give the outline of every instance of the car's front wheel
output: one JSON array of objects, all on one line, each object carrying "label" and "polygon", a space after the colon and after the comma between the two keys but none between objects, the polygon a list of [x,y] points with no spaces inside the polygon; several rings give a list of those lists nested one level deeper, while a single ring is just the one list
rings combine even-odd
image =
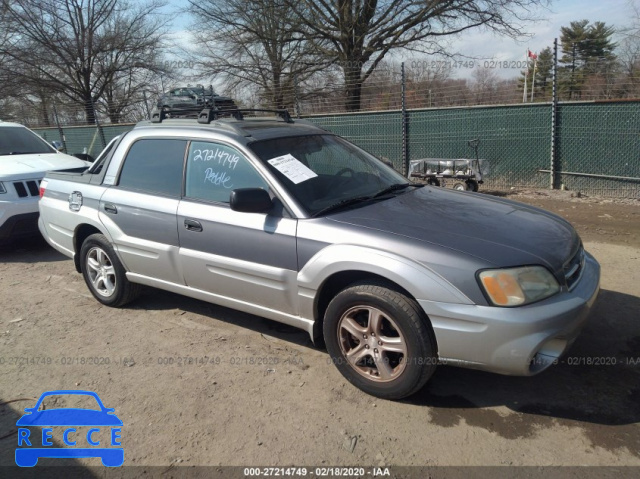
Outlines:
[{"label": "car's front wheel", "polygon": [[435,370],[437,362],[437,345],[429,320],[416,302],[390,285],[371,283],[359,283],[345,289],[330,302],[325,315],[323,330],[327,349],[334,363],[345,378],[357,387],[371,395],[386,399],[401,399],[414,393],[423,387]]},{"label": "car's front wheel", "polygon": [[115,307],[123,306],[137,297],[140,291],[140,286],[127,280],[125,270],[112,247],[105,236],[101,234],[93,234],[86,239],[82,245],[80,253],[82,274],[86,283],[94,297],[104,305]]}]

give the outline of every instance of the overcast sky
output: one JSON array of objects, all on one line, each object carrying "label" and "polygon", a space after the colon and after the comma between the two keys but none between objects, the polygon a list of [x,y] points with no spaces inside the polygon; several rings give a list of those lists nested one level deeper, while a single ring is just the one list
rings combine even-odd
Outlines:
[{"label": "overcast sky", "polygon": [[[534,13],[543,20],[524,25],[524,30],[532,34],[530,38],[524,38],[519,41],[497,36],[487,31],[479,30],[466,32],[450,42],[451,50],[473,57],[506,61],[519,61],[524,59],[527,48],[534,52],[538,52],[544,48],[553,45],[553,39],[560,36],[560,27],[567,25],[572,21],[586,19],[591,22],[602,21],[617,28],[623,28],[630,24],[633,12],[630,3],[634,2],[640,6],[640,0],[555,0],[549,9],[541,9]],[[173,29],[181,44],[188,44],[188,31],[191,21],[187,14],[174,14]],[[187,0],[170,0],[167,10],[174,13],[185,8],[188,4]],[[505,69],[497,69],[496,73],[505,78],[511,77],[518,74],[519,70]],[[419,60],[424,57],[412,53],[403,55],[405,62]],[[471,70],[459,69],[456,76],[462,78],[470,76]]]}]

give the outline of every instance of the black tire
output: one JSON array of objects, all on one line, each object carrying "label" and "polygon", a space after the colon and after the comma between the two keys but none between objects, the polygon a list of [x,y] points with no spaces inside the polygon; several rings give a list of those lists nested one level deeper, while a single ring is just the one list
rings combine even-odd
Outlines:
[{"label": "black tire", "polygon": [[456,182],[453,186],[453,189],[459,191],[468,191],[467,184],[465,183],[460,182]]},{"label": "black tire", "polygon": [[105,236],[101,234],[92,234],[83,242],[80,252],[80,266],[85,281],[91,293],[100,303],[112,307],[120,307],[130,302],[140,295],[141,285],[129,282],[124,268],[111,245]]},{"label": "black tire", "polygon": [[[431,324],[417,303],[388,284],[367,282],[354,284],[337,294],[330,303],[325,314],[323,332],[327,349],[332,360],[343,376],[356,387],[371,395],[385,399],[397,400],[410,396],[422,388],[434,372],[437,364],[437,345]],[[351,353],[351,359],[347,359],[347,353]]]},{"label": "black tire", "polygon": [[477,181],[469,179],[469,180],[466,181],[467,189],[467,191],[477,192],[479,189],[479,185]]},{"label": "black tire", "polygon": [[427,184],[433,186],[437,186],[437,187],[441,186],[441,185],[440,181],[436,178],[435,177],[431,177],[427,179]]}]

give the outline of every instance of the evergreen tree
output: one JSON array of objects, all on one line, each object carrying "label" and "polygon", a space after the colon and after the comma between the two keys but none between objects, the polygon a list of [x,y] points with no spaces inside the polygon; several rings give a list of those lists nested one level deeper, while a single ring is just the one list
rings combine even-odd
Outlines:
[{"label": "evergreen tree", "polygon": [[607,25],[603,22],[596,22],[590,25],[588,20],[572,21],[569,26],[561,27],[560,42],[562,53],[559,63],[561,63],[559,81],[560,89],[568,99],[576,99],[580,97],[581,88],[590,76],[597,75],[607,75],[611,73],[614,67],[616,58],[614,52],[616,45],[611,38],[615,31],[613,27]]}]

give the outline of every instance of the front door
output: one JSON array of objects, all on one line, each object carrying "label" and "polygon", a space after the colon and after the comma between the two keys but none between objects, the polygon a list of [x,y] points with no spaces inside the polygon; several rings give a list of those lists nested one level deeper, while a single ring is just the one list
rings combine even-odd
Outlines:
[{"label": "front door", "polygon": [[216,142],[194,141],[189,144],[186,167],[185,195],[179,205],[177,214],[180,245],[180,257],[185,280],[188,286],[242,302],[297,315],[295,304],[297,267],[296,238],[297,221],[281,213],[259,214],[232,211],[229,205],[230,192],[237,188],[258,187],[269,191],[269,185],[243,154],[231,146]]}]

